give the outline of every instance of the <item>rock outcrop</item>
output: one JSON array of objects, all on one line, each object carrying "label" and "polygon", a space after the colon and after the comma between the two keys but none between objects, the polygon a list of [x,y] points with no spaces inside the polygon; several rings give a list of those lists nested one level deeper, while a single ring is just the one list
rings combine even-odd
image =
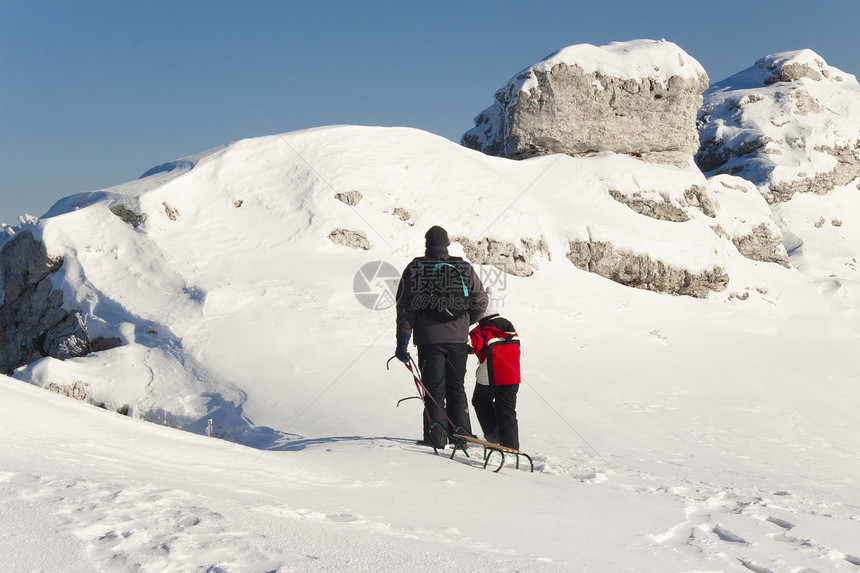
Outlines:
[{"label": "rock outcrop", "polygon": [[849,184],[860,176],[860,86],[855,77],[830,66],[811,49],[774,54],[757,61],[754,66],[715,85],[705,93],[703,107],[698,117],[701,147],[695,161],[706,174],[730,173],[753,182],[772,204],[787,201],[796,193],[824,194],[837,187]]},{"label": "rock outcrop", "polygon": [[716,207],[704,188],[698,185],[692,185],[684,190],[683,195],[673,196],[668,190],[638,190],[631,192],[618,189],[610,189],[609,194],[616,200],[624,204],[637,213],[660,220],[676,222],[684,222],[691,219],[689,208],[695,208],[708,217],[716,217]]},{"label": "rock outcrop", "polygon": [[87,355],[91,352],[105,350],[119,346],[122,341],[116,337],[93,339],[87,330],[85,321],[80,311],[63,309],[63,292],[52,288],[51,275],[60,269],[64,262],[62,257],[49,255],[43,243],[35,239],[28,230],[17,234],[0,249],[0,272],[2,276],[3,298],[0,307],[0,373],[8,374],[16,368],[47,356],[63,360]]},{"label": "rock outcrop", "polygon": [[708,180],[682,186],[665,183],[657,188],[642,187],[637,183],[622,177],[609,184],[608,192],[611,197],[638,214],[654,219],[671,223],[684,223],[691,221],[695,224],[706,225],[718,236],[730,241],[743,256],[752,260],[789,266],[788,256],[784,246],[781,231],[772,218],[769,206],[753,184],[741,178],[720,174]]},{"label": "rock outcrop", "polygon": [[[668,177],[656,188],[641,185],[637,179],[620,175],[606,181],[608,195],[637,214],[658,221],[648,225],[651,235],[680,237],[683,229],[704,229],[728,242],[742,255],[751,260],[789,266],[789,261],[780,230],[772,218],[769,206],[753,184],[738,177],[721,175],[695,183],[680,184],[682,179],[671,185]],[[676,256],[681,249],[670,249],[661,254],[654,254],[654,250],[638,250],[636,239],[631,237],[616,240],[624,234],[620,228],[596,226],[598,232],[594,237],[590,228],[586,237],[569,241],[566,258],[580,269],[595,273],[623,285],[668,294],[702,298],[725,289],[730,278],[723,264],[724,259],[714,251],[701,250],[696,259]],[[628,217],[623,218],[625,227],[631,228],[642,224]],[[697,244],[704,244],[706,235],[699,234],[693,241]]]},{"label": "rock outcrop", "polygon": [[138,227],[146,221],[148,215],[145,213],[138,213],[121,204],[113,205],[109,208],[111,212],[121,219],[135,228]]},{"label": "rock outcrop", "polygon": [[778,264],[786,267],[790,266],[782,232],[771,216],[771,210],[764,199],[753,184],[743,179],[726,175],[719,175],[708,180],[706,189],[705,200],[715,207],[709,227],[717,235],[729,240],[742,255],[751,260]]},{"label": "rock outcrop", "polygon": [[350,206],[356,206],[362,200],[363,196],[361,192],[357,190],[352,190],[345,192],[339,192],[334,195],[334,198]]},{"label": "rock outcrop", "polygon": [[708,87],[708,77],[699,63],[674,44],[664,41],[637,40],[604,46],[578,45],[565,48],[519,73],[495,94],[495,103],[475,118],[476,126],[462,136],[461,144],[491,155],[519,159],[537,155],[560,153],[576,156],[605,151],[627,154],[653,162],[686,166],[699,147],[695,119],[702,102],[702,92]]},{"label": "rock outcrop", "polygon": [[367,250],[371,248],[371,244],[363,232],[344,229],[337,229],[330,232],[328,238],[334,243],[338,245],[360,250]]},{"label": "rock outcrop", "polygon": [[0,255],[0,270],[3,276],[4,297],[0,310],[0,372],[8,373],[17,367],[48,355],[63,359],[87,354],[90,342],[79,313],[70,313],[62,308],[63,291],[53,289],[49,275],[60,269],[63,263],[63,258],[48,255],[44,245],[35,239],[29,231],[18,233],[4,245]]},{"label": "rock outcrop", "polygon": [[567,257],[578,268],[592,272],[626,286],[675,295],[685,295],[697,298],[706,298],[710,293],[724,290],[730,278],[723,269],[717,266],[698,272],[694,272],[667,264],[644,253],[635,253],[626,249],[620,249],[607,242],[595,241],[570,241]]},{"label": "rock outcrop", "polygon": [[[789,267],[788,257],[780,233],[774,231],[767,225],[763,223],[753,228],[749,234],[733,237],[729,237],[740,253],[750,259],[765,262],[774,262]],[[715,227],[715,231],[722,236],[722,229]]]},{"label": "rock outcrop", "polygon": [[500,270],[512,275],[522,277],[531,276],[538,267],[538,256],[550,258],[549,248],[544,237],[538,240],[528,239],[521,239],[518,245],[512,242],[486,238],[475,241],[463,236],[456,236],[451,240],[462,245],[466,256],[473,264],[491,265]]}]

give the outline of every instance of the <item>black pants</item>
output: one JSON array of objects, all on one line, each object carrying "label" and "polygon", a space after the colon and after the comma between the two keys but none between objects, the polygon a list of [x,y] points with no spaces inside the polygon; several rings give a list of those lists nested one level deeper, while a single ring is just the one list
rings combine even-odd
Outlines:
[{"label": "black pants", "polygon": [[472,399],[472,404],[486,440],[514,449],[519,449],[518,424],[516,413],[516,403],[519,384],[493,386],[480,384],[476,384]]},{"label": "black pants", "polygon": [[[430,395],[425,397],[426,412],[423,416],[424,440],[431,441],[430,428],[438,423],[454,432],[459,426],[471,433],[468,400],[464,386],[468,349],[466,343],[456,344],[431,344],[418,346],[418,360],[423,384]],[[437,447],[443,447],[447,442],[447,437],[435,427],[432,437]],[[448,420],[449,417],[453,425]]]}]

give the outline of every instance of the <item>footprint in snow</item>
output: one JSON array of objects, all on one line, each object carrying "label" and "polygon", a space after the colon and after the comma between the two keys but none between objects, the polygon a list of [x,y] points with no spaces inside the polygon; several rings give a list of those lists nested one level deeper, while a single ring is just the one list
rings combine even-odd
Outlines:
[{"label": "footprint in snow", "polygon": [[784,529],[789,530],[795,526],[793,524],[787,521],[773,516],[769,516],[765,520],[776,525]]},{"label": "footprint in snow", "polygon": [[714,526],[712,530],[713,532],[720,540],[731,543],[748,544],[746,540],[739,536],[726,529],[719,524]]},{"label": "footprint in snow", "polygon": [[534,468],[535,472],[553,475],[562,475],[569,476],[582,483],[596,484],[605,482],[609,479],[606,473],[600,471],[596,468],[579,463],[541,454],[536,454],[532,457],[534,464]]},{"label": "footprint in snow", "polygon": [[19,495],[25,499],[49,502],[56,508],[56,517],[63,522],[64,530],[70,532],[84,544],[88,560],[99,570],[214,570],[222,564],[240,564],[248,570],[269,571],[285,561],[294,561],[301,558],[284,554],[282,550],[271,546],[262,547],[253,534],[237,529],[231,521],[203,504],[204,500],[182,491],[155,487],[151,485],[124,485],[50,477],[34,478],[25,489],[19,490]]}]

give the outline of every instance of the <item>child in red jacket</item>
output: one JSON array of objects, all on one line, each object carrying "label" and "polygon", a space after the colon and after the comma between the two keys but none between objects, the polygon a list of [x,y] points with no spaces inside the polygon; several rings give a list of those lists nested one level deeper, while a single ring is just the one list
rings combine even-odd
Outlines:
[{"label": "child in red jacket", "polygon": [[488,288],[489,302],[486,314],[470,332],[470,352],[477,355],[479,363],[472,403],[486,440],[514,449],[519,450],[518,427],[516,412],[517,393],[521,379],[520,370],[520,343],[519,338],[511,322],[499,315],[497,311],[499,300],[494,297],[490,288]]}]

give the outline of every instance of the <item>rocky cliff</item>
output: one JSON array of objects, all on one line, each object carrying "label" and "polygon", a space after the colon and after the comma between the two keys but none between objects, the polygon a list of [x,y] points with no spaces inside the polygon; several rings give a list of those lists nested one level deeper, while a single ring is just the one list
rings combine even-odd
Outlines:
[{"label": "rocky cliff", "polygon": [[44,245],[27,232],[22,232],[6,243],[0,253],[0,272],[3,278],[3,302],[0,306],[0,323],[3,327],[0,331],[0,372],[9,373],[13,368],[48,355],[63,358],[83,354],[90,341],[83,328],[80,314],[68,312],[62,308],[63,292],[52,287],[50,276],[64,264],[62,257],[48,255]]},{"label": "rocky cliff", "polygon": [[505,86],[496,92],[494,104],[475,117],[476,126],[463,136],[462,145],[493,155],[517,159],[538,155],[563,153],[575,156],[604,151],[613,151],[656,162],[685,166],[698,148],[695,118],[702,102],[701,94],[708,86],[708,76],[699,64],[676,45],[665,41],[637,40],[603,46],[579,45],[567,47],[515,75]]}]

